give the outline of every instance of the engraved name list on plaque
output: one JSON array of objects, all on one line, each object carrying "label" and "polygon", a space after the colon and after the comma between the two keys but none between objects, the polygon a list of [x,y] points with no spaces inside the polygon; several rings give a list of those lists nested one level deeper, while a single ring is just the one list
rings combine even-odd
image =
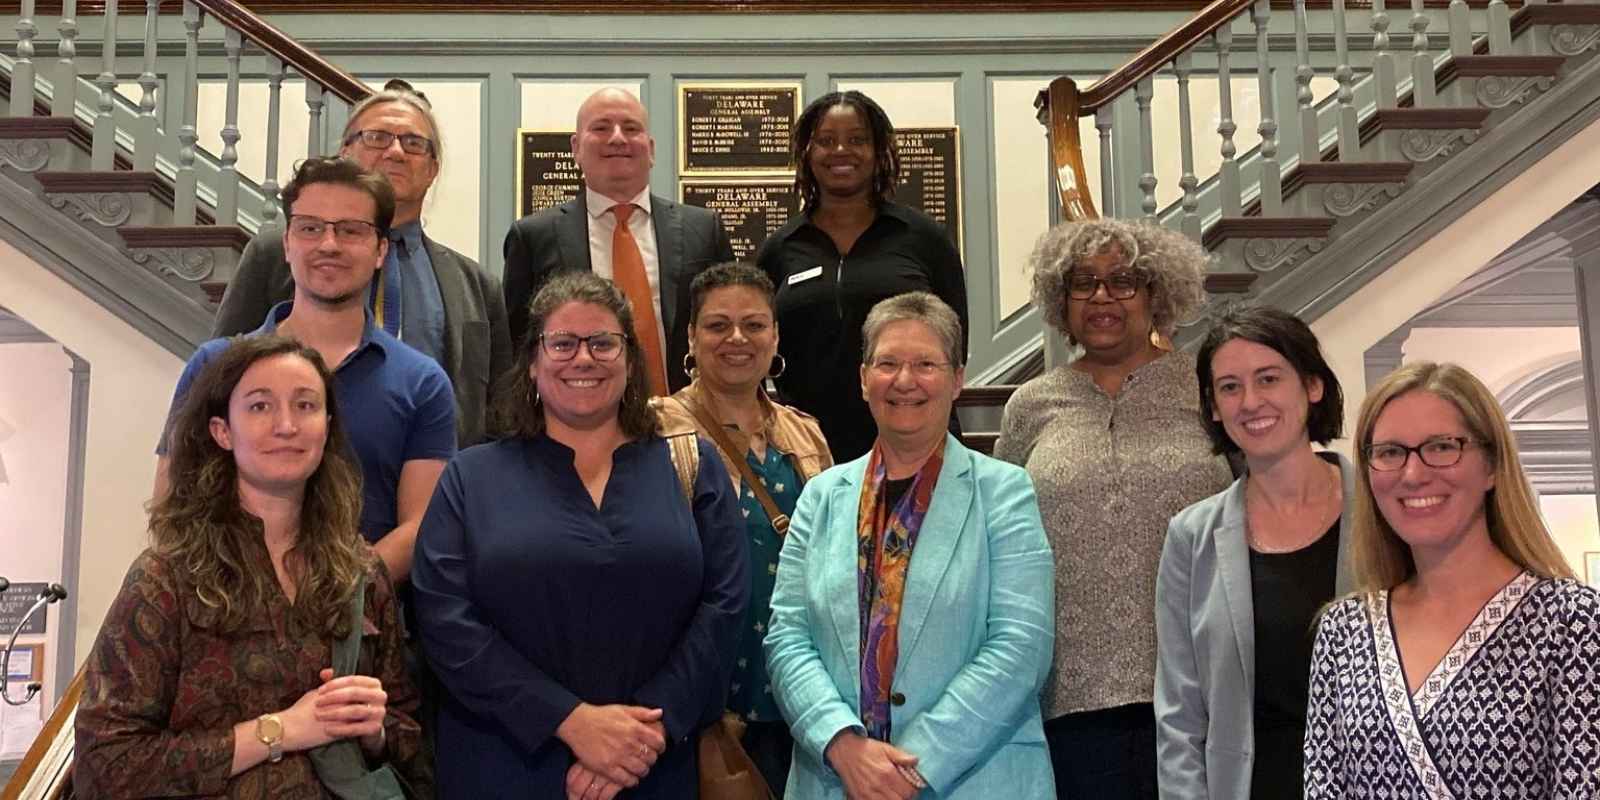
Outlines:
[{"label": "engraved name list on plaque", "polygon": [[896,147],[900,158],[901,174],[896,190],[896,201],[920,210],[945,227],[959,251],[962,245],[959,132],[956,127],[929,127],[925,128],[900,128],[896,130]]},{"label": "engraved name list on plaque", "polygon": [[762,242],[799,212],[800,200],[791,180],[784,178],[768,179],[708,179],[680,181],[680,203],[708,209],[717,213],[729,235],[736,260],[752,262]]},{"label": "engraved name list on plaque", "polygon": [[716,82],[712,83],[683,83],[678,86],[679,172],[682,177],[725,176],[731,174],[773,176],[791,174],[789,154],[793,129],[800,109],[801,85],[797,82]]}]

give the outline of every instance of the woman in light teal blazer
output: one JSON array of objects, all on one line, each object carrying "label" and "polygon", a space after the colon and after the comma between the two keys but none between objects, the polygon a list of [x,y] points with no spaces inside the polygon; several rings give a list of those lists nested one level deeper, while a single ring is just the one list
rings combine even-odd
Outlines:
[{"label": "woman in light teal blazer", "polygon": [[884,300],[871,311],[864,326],[863,391],[880,433],[869,455],[826,471],[805,486],[780,557],[765,648],[775,696],[797,742],[786,791],[789,800],[854,797],[939,798],[1054,797],[1053,778],[1042,727],[1038,694],[1050,666],[1053,641],[1053,561],[1026,471],[970,451],[947,433],[950,409],[964,377],[956,313],[932,294],[918,292]]},{"label": "woman in light teal blazer", "polygon": [[1232,312],[1218,321],[1196,356],[1201,405],[1216,453],[1241,453],[1249,470],[1228,489],[1181,511],[1170,523],[1158,575],[1157,596],[1158,659],[1155,692],[1160,795],[1165,800],[1231,800],[1303,797],[1302,770],[1309,669],[1315,615],[1326,602],[1352,588],[1348,566],[1350,502],[1355,496],[1355,472],[1347,459],[1311,448],[1341,436],[1343,395],[1310,330],[1296,317],[1274,309],[1254,308]]}]

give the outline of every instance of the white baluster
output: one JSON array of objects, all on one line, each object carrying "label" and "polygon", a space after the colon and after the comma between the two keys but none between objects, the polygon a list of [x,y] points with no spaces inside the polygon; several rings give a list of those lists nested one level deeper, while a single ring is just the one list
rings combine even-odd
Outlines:
[{"label": "white baluster", "polygon": [[1427,32],[1430,22],[1425,9],[1425,0],[1411,0],[1412,16],[1409,26],[1413,33],[1412,42],[1413,55],[1412,60],[1413,108],[1423,108],[1436,104],[1435,66],[1429,52],[1429,41]]},{"label": "white baluster", "polygon": [[1141,205],[1144,221],[1156,222],[1157,203],[1155,193],[1157,178],[1154,172],[1154,159],[1153,130],[1151,116],[1151,103],[1153,95],[1153,76],[1146,76],[1135,84],[1135,98],[1139,114],[1140,158],[1140,177],[1138,182],[1141,192]]},{"label": "white baluster", "polygon": [[1276,157],[1278,145],[1278,127],[1275,117],[1275,71],[1271,66],[1268,35],[1271,0],[1257,0],[1250,11],[1256,32],[1258,87],[1261,118],[1258,130],[1261,140],[1259,151],[1260,183],[1260,197],[1262,216],[1272,216],[1281,213],[1282,207],[1281,171]]},{"label": "white baluster", "polygon": [[1451,54],[1455,56],[1468,56],[1473,54],[1469,8],[1465,0],[1450,0],[1447,17],[1450,48]]},{"label": "white baluster", "polygon": [[1182,191],[1181,207],[1182,211],[1181,228],[1185,234],[1198,241],[1201,236],[1201,221],[1197,211],[1198,207],[1197,178],[1194,165],[1193,122],[1190,93],[1190,78],[1193,68],[1193,51],[1185,51],[1173,60],[1173,69],[1177,79],[1180,126],[1180,151],[1182,170],[1179,185]]},{"label": "white baluster", "polygon": [[115,63],[117,40],[117,18],[118,0],[107,0],[105,8],[102,55],[102,69],[95,81],[99,94],[93,130],[91,158],[91,169],[98,171],[109,171],[113,169],[115,150],[115,120],[113,115],[117,80],[115,72]]},{"label": "white baluster", "polygon": [[1388,30],[1390,19],[1385,7],[1385,0],[1372,0],[1371,28],[1373,32],[1373,65],[1374,83],[1377,95],[1377,104],[1379,108],[1395,108],[1398,103],[1397,79],[1392,55],[1389,51],[1390,45]]},{"label": "white baluster", "polygon": [[261,210],[262,228],[275,224],[279,209],[278,196],[280,188],[277,178],[278,172],[280,124],[281,88],[285,75],[284,62],[269,53],[266,57],[266,73],[269,89],[268,120],[266,134],[266,158],[265,173],[260,187],[263,199],[263,205]]},{"label": "white baluster", "polygon": [[1354,74],[1349,57],[1345,10],[1345,0],[1333,0],[1332,14],[1335,30],[1337,98],[1338,106],[1337,128],[1338,134],[1338,158],[1345,163],[1356,160],[1360,144],[1356,112],[1353,103],[1353,92]]},{"label": "white baluster", "polygon": [[156,114],[156,94],[159,84],[156,69],[160,0],[146,0],[146,9],[143,70],[138,80],[142,90],[139,106],[138,124],[135,129],[135,144],[133,166],[134,171],[153,171],[158,147],[158,124]]},{"label": "white baluster", "polygon": [[1512,55],[1510,26],[1509,19],[1509,9],[1504,0],[1490,0],[1487,11],[1489,55]]},{"label": "white baluster", "polygon": [[20,7],[20,16],[16,24],[17,40],[17,58],[12,69],[10,99],[10,117],[32,117],[35,91],[34,38],[38,31],[33,18],[35,10],[35,0],[22,0]]},{"label": "white baluster", "polygon": [[317,157],[322,155],[322,112],[324,104],[324,88],[309,76],[305,78],[305,94],[309,115],[307,157]]},{"label": "white baluster", "polygon": [[77,90],[76,41],[78,30],[76,19],[76,0],[64,0],[58,26],[58,60],[52,95],[52,117],[74,117]]},{"label": "white baluster", "polygon": [[1117,207],[1113,205],[1117,195],[1112,167],[1113,163],[1112,141],[1113,121],[1112,104],[1108,103],[1096,110],[1095,119],[1095,126],[1098,132],[1100,157],[1099,168],[1101,186],[1100,211],[1105,216],[1113,216]]},{"label": "white baluster", "polygon": [[241,137],[238,125],[238,114],[240,83],[240,60],[243,43],[240,32],[232,28],[225,28],[225,48],[228,71],[225,107],[225,123],[219,134],[223,144],[219,159],[217,215],[216,224],[224,226],[237,225],[239,179],[237,169],[238,154],[236,146]]},{"label": "white baluster", "polygon": [[1220,118],[1217,131],[1221,139],[1220,151],[1222,162],[1219,168],[1219,182],[1223,217],[1240,216],[1242,212],[1239,166],[1235,158],[1237,151],[1234,141],[1234,135],[1237,129],[1232,114],[1232,91],[1229,58],[1232,41],[1231,19],[1216,30],[1214,36],[1217,51],[1220,110]]},{"label": "white baluster", "polygon": [[193,225],[196,221],[196,207],[197,179],[194,166],[196,157],[198,89],[198,36],[203,23],[203,12],[194,0],[185,0],[183,7],[183,24],[185,31],[185,61],[182,122],[177,135],[179,143],[179,159],[175,184],[174,215],[176,225]]},{"label": "white baluster", "polygon": [[1296,97],[1299,114],[1299,159],[1302,164],[1320,161],[1320,141],[1317,117],[1311,83],[1315,73],[1310,60],[1307,12],[1305,0],[1294,0],[1294,14],[1296,38]]}]

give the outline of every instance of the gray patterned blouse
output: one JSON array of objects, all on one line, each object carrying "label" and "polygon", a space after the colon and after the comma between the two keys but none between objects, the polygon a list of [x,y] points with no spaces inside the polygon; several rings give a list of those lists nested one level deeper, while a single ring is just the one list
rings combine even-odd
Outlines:
[{"label": "gray patterned blouse", "polygon": [[1225,459],[1210,454],[1210,443],[1200,419],[1193,356],[1182,352],[1168,354],[1131,372],[1115,398],[1099,388],[1088,373],[1066,366],[1058,367],[1021,386],[1006,405],[995,456],[1027,468],[1035,484],[1044,525],[1055,554],[1056,641],[1054,662],[1042,698],[1045,718],[1152,701],[1156,650],[1154,590],[1169,518],[1188,505],[1225,489],[1233,481]]}]

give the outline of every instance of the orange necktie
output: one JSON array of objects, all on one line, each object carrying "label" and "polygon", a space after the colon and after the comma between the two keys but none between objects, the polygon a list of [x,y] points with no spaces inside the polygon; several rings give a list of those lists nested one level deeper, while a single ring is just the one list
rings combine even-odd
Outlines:
[{"label": "orange necktie", "polygon": [[613,280],[623,292],[632,307],[635,328],[634,333],[644,352],[651,395],[664,396],[669,394],[665,373],[665,361],[649,278],[636,240],[629,229],[628,221],[636,208],[630,204],[618,204],[610,208],[617,220],[612,240],[612,262]]}]

